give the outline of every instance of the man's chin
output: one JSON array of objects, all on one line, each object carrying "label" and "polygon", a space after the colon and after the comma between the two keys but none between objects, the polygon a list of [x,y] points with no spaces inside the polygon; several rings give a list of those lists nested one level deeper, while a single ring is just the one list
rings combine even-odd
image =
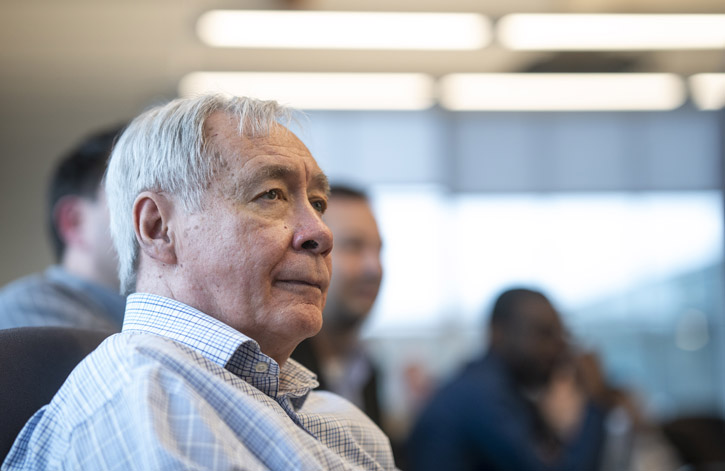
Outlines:
[{"label": "man's chin", "polygon": [[301,303],[291,307],[289,315],[292,323],[295,325],[302,339],[311,337],[317,334],[323,326],[321,307],[305,303]]},{"label": "man's chin", "polygon": [[275,290],[274,294],[280,303],[292,306],[303,305],[313,306],[320,313],[325,303],[326,296],[321,288],[315,286],[291,282],[276,282],[273,286]]}]

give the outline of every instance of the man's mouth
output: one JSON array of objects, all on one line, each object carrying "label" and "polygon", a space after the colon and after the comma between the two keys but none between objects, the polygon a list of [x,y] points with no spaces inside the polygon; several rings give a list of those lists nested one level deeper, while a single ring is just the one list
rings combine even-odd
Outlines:
[{"label": "man's mouth", "polygon": [[277,280],[278,283],[282,283],[294,286],[298,286],[303,287],[307,286],[315,288],[322,290],[321,284],[313,281],[301,280],[287,280],[281,279],[283,280]]}]

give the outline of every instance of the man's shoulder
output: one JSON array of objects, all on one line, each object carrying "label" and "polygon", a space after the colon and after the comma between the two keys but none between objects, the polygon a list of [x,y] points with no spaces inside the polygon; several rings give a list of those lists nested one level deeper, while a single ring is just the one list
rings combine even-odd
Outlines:
[{"label": "man's shoulder", "polygon": [[[165,337],[147,333],[128,332],[111,335],[75,368],[53,399],[30,420],[17,440],[13,459],[20,463],[27,455],[29,460],[77,460],[86,452],[97,462],[106,451],[96,450],[98,440],[119,440],[156,447],[155,428],[163,423],[162,429],[172,432],[171,425],[203,423],[205,413],[219,408],[250,409],[243,401],[233,401],[235,385],[217,377],[225,374],[223,368],[213,364],[189,348]],[[149,444],[138,440],[138,436],[149,436]],[[231,414],[219,412],[218,417],[227,417]]]},{"label": "man's shoulder", "polygon": [[114,330],[119,329],[99,313],[104,309],[92,302],[86,294],[66,284],[59,281],[58,277],[61,272],[58,267],[50,267],[44,272],[34,273],[12,281],[0,289],[0,328],[28,327],[37,326],[65,326]]},{"label": "man's shoulder", "polygon": [[4,300],[11,297],[27,292],[29,290],[42,289],[49,285],[49,283],[43,272],[38,272],[23,276],[19,278],[12,280],[0,288],[0,298]]},{"label": "man's shoulder", "polygon": [[[239,453],[252,453],[243,460],[273,452],[263,463],[273,463],[266,467],[283,469],[288,466],[279,463],[308,463],[307,468],[324,467],[321,463],[341,461],[335,454],[361,459],[359,454],[382,463],[391,461],[387,439],[367,417],[348,401],[330,393],[312,393],[295,414],[246,382],[187,346],[155,334],[136,332],[124,332],[109,337],[76,368],[51,403],[38,413],[32,427],[23,430],[25,447],[16,450],[16,459],[21,460],[24,454],[33,455],[48,444],[52,458],[67,456],[72,452],[80,458],[86,449],[98,461],[102,453],[96,446],[98,439],[121,441],[147,447],[146,452],[154,456],[169,452],[158,444],[169,440],[192,447],[205,443],[224,453],[221,443],[235,443],[233,455],[239,460]],[[287,414],[295,415],[310,432],[302,431]],[[311,435],[321,438],[327,447],[317,446]],[[161,429],[164,433],[162,441],[157,436]],[[137,438],[149,436],[149,440]]]},{"label": "man's shoulder", "polygon": [[341,396],[332,392],[320,390],[314,390],[309,393],[303,408],[305,412],[316,414],[333,415],[344,417],[349,417],[355,420],[360,420],[374,424],[358,407],[348,400]]},{"label": "man's shoulder", "polygon": [[115,388],[121,388],[128,384],[137,385],[140,377],[151,375],[161,370],[177,371],[182,372],[193,368],[203,360],[190,349],[185,347],[170,339],[151,334],[133,332],[115,334],[106,339],[102,344],[81,362],[69,377],[64,386],[98,384],[103,390],[111,392]]},{"label": "man's shoulder", "polygon": [[377,439],[387,441],[387,437],[377,424],[359,408],[347,399],[337,394],[327,391],[314,390],[309,393],[301,413],[307,415],[317,418],[332,418],[344,428],[361,433],[371,434],[377,437]]},{"label": "man's shoulder", "polygon": [[456,371],[449,375],[447,379],[444,379],[440,392],[450,394],[455,394],[459,392],[464,392],[472,389],[479,390],[482,388],[488,389],[498,383],[499,375],[497,369],[485,358],[478,358],[464,364]]},{"label": "man's shoulder", "polygon": [[[68,430],[82,425],[93,419],[95,411],[105,410],[104,414],[113,410],[128,409],[129,414],[134,406],[148,408],[150,395],[165,395],[169,390],[182,395],[184,390],[193,391],[203,384],[207,385],[217,377],[225,374],[223,369],[210,362],[194,351],[169,339],[157,335],[141,333],[122,333],[112,335],[103,342],[76,367],[48,406],[46,413],[50,419],[60,418]],[[194,397],[199,395],[190,392]]]},{"label": "man's shoulder", "polygon": [[431,417],[445,417],[449,419],[453,417],[467,418],[474,409],[480,413],[497,409],[506,401],[510,392],[506,386],[505,381],[496,365],[490,361],[485,356],[472,361],[443,381],[430,400],[425,410],[425,414]]},{"label": "man's shoulder", "polygon": [[0,289],[0,328],[7,328],[44,325],[62,325],[63,316],[57,314],[66,309],[67,303],[63,302],[65,295],[58,287],[49,281],[44,273],[34,273],[12,281]]},{"label": "man's shoulder", "polygon": [[113,368],[114,376],[131,382],[133,376],[148,374],[148,369],[166,369],[183,373],[193,369],[222,369],[191,348],[164,336],[141,332],[123,332],[111,336],[84,360],[80,366],[87,367],[94,367],[102,370],[106,368]]},{"label": "man's shoulder", "polygon": [[330,438],[337,436],[339,441],[348,443],[347,448],[351,447],[353,443],[363,449],[379,464],[385,469],[392,469],[394,465],[389,438],[385,434],[364,412],[348,400],[334,393],[326,391],[311,391],[308,396],[302,409],[298,413],[303,423],[313,435],[320,437],[326,437],[323,441],[334,446],[336,439],[330,442]]}]

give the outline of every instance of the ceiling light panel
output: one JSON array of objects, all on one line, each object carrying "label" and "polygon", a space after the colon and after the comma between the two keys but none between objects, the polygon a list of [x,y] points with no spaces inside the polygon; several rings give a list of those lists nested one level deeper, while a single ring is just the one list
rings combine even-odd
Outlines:
[{"label": "ceiling light panel", "polygon": [[637,50],[716,49],[725,48],[725,15],[720,14],[521,14],[504,15],[498,22],[496,28],[497,40],[505,47],[516,50]]},{"label": "ceiling light panel", "polygon": [[296,11],[214,10],[202,14],[197,23],[197,34],[204,43],[217,47],[320,49],[461,50],[473,50],[483,48],[491,42],[492,30],[490,20],[483,15],[471,13],[427,13]]},{"label": "ceiling light panel", "polygon": [[686,92],[682,78],[673,74],[452,74],[442,77],[440,84],[440,100],[445,108],[457,111],[477,110],[492,111],[606,111],[629,110],[670,110],[680,107],[686,99]]},{"label": "ceiling light panel", "polygon": [[688,79],[693,100],[697,107],[703,110],[718,110],[725,107],[725,73],[705,73],[693,75]]},{"label": "ceiling light panel", "polygon": [[194,72],[183,77],[179,86],[179,94],[183,96],[213,92],[275,100],[283,104],[301,109],[356,110],[419,110],[428,108],[433,105],[434,82],[432,77],[421,74],[330,73],[274,73],[252,72]]}]

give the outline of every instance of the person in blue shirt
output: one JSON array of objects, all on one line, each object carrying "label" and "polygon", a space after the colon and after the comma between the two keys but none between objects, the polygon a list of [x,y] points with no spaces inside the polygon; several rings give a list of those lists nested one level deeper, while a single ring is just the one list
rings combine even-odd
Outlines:
[{"label": "person in blue shirt", "polygon": [[115,137],[123,130],[120,125],[92,133],[85,138],[59,161],[54,170],[49,184],[47,222],[56,263],[42,272],[26,276],[10,283],[0,290],[0,328],[39,326],[62,326],[115,331],[120,331],[124,312],[125,298],[118,293],[119,287],[116,255],[112,245],[109,229],[109,218],[105,195],[101,183]]},{"label": "person in blue shirt", "polygon": [[118,141],[111,156],[105,184],[111,216],[111,231],[118,254],[121,289],[128,296],[122,332],[109,338],[79,364],[50,403],[29,419],[3,464],[2,470],[32,469],[105,470],[166,469],[329,470],[358,469],[382,470],[395,469],[389,441],[379,428],[352,403],[332,393],[312,391],[318,384],[314,375],[289,357],[298,343],[320,331],[331,269],[332,234],[322,220],[329,192],[328,180],[304,144],[285,126],[291,113],[274,102],[241,97],[203,96],[178,99],[148,111],[132,121]]},{"label": "person in blue shirt", "polygon": [[408,439],[407,453],[411,471],[447,469],[501,471],[506,470],[529,471],[558,470],[581,471],[596,471],[599,467],[604,437],[603,421],[608,399],[604,391],[586,391],[565,378],[573,378],[572,353],[567,344],[565,331],[558,314],[546,297],[538,291],[517,288],[503,292],[496,300],[489,324],[489,349],[483,356],[475,360],[436,393],[419,416]]}]

